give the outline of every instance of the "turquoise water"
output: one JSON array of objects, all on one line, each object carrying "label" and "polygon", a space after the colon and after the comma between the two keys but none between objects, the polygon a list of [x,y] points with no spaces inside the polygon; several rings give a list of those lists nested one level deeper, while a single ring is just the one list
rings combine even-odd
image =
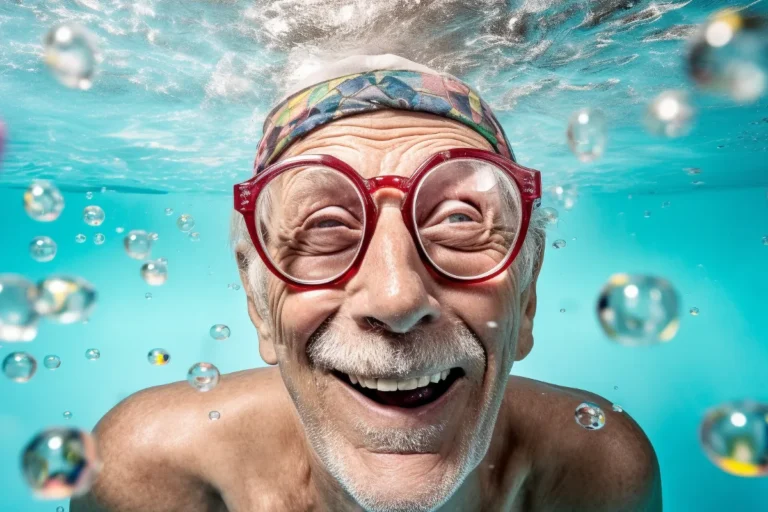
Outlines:
[{"label": "turquoise water", "polygon": [[[88,324],[58,325],[42,322],[36,340],[22,346],[0,342],[0,358],[21,347],[39,360],[37,374],[25,385],[0,378],[0,511],[50,512],[66,502],[35,502],[20,478],[19,451],[39,429],[53,425],[74,425],[88,430],[118,401],[141,388],[184,379],[189,366],[198,361],[213,361],[223,373],[261,366],[255,331],[247,318],[244,292],[227,286],[239,280],[227,240],[231,183],[247,178],[263,115],[286,77],[282,66],[296,57],[299,43],[306,50],[327,45],[333,19],[317,18],[320,35],[290,29],[274,33],[258,27],[288,15],[299,25],[314,11],[290,12],[291,2],[272,2],[258,13],[246,2],[171,1],[131,3],[92,0],[36,2],[19,1],[0,4],[0,115],[8,126],[9,142],[0,175],[0,273],[14,272],[35,280],[57,272],[80,276],[94,284],[100,297]],[[550,230],[539,290],[534,352],[512,370],[517,374],[595,392],[620,405],[640,423],[657,449],[662,475],[666,511],[767,510],[768,479],[734,478],[709,463],[697,441],[698,426],[706,409],[726,401],[748,398],[768,402],[767,248],[761,239],[768,234],[768,174],[764,168],[768,138],[768,102],[737,106],[727,99],[693,94],[700,113],[690,136],[667,141],[646,135],[638,121],[648,101],[667,87],[691,88],[682,64],[686,44],[679,38],[724,2],[497,2],[487,1],[483,13],[462,11],[459,1],[444,4],[468,37],[488,32],[483,40],[444,63],[426,35],[403,54],[471,78],[498,109],[521,164],[542,168],[546,189],[559,184],[579,191],[570,211],[547,192],[543,202],[560,210],[560,223]],[[603,283],[615,272],[649,273],[669,279],[680,295],[681,325],[676,338],[664,345],[629,349],[607,340],[597,321],[594,302]],[[62,19],[79,19],[99,36],[106,55],[103,69],[90,92],[72,91],[59,86],[40,62],[41,40],[49,26]],[[569,113],[584,105],[602,106],[609,117],[610,137],[605,157],[592,164],[581,164],[568,151],[563,134]],[[169,280],[162,287],[150,287],[139,277],[140,262],[126,257],[117,227],[158,232],[152,256],[168,258]],[[67,204],[56,223],[37,223],[22,210],[22,192],[32,178],[55,179]],[[498,42],[494,19],[516,15],[547,19],[549,24],[532,25],[523,38]],[[58,255],[50,263],[37,263],[28,256],[28,241],[43,234],[58,242]],[[201,239],[195,244],[175,227],[180,213],[192,214]],[[81,210],[92,203],[106,211],[105,224],[95,228],[82,223]],[[156,347],[171,353],[170,365],[150,367],[145,354]],[[214,341],[207,332],[216,323],[228,324],[233,334],[228,341]],[[51,371],[41,364],[47,354],[61,356],[61,368]],[[85,351],[93,346],[102,352],[99,361],[86,361]],[[375,3],[369,8],[386,16],[390,7]],[[92,243],[96,232],[106,236],[103,246]],[[567,240],[564,249],[552,248],[555,239]],[[461,65],[482,50],[485,58]],[[88,236],[85,244],[74,243],[78,233]],[[407,16],[433,18],[409,10]]]}]

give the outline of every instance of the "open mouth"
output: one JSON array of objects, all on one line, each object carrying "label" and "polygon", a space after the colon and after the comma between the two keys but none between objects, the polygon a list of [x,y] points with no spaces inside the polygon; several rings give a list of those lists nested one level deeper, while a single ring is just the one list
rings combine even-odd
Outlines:
[{"label": "open mouth", "polygon": [[436,400],[446,393],[455,382],[465,374],[461,368],[453,368],[432,375],[403,380],[377,379],[362,378],[334,370],[332,374],[346,384],[366,397],[380,404],[405,408],[415,408],[424,406]]}]

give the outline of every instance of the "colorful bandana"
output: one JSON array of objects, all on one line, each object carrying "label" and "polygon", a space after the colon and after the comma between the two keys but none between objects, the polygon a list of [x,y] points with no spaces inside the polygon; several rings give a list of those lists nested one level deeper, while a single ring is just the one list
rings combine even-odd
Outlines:
[{"label": "colorful bandana", "polygon": [[289,97],[273,109],[267,117],[254,164],[254,174],[262,171],[271,163],[294,141],[320,126],[342,117],[385,109],[409,110],[434,114],[460,122],[475,130],[488,140],[499,154],[514,160],[514,156],[501,126],[496,119],[489,106],[466,84],[451,76],[401,70],[382,70],[354,74],[329,80],[309,87]]}]

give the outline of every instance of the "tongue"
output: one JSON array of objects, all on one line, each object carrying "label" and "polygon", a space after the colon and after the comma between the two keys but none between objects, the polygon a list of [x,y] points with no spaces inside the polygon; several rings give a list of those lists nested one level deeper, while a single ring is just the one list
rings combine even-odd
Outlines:
[{"label": "tongue", "polygon": [[402,407],[417,407],[425,405],[438,397],[436,386],[430,384],[429,386],[407,391],[406,390],[386,392],[375,390],[374,395],[376,400],[386,405]]}]

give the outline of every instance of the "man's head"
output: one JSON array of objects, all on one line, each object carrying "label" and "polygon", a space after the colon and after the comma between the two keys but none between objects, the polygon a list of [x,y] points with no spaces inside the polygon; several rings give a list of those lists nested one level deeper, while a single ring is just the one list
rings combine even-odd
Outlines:
[{"label": "man's head", "polygon": [[[380,217],[358,272],[341,285],[308,290],[293,287],[270,273],[255,251],[241,220],[233,225],[241,271],[249,299],[249,312],[259,332],[260,353],[267,363],[278,364],[311,445],[324,467],[359,504],[371,511],[430,511],[446,501],[486,454],[512,363],[525,357],[532,348],[532,323],[536,308],[535,284],[541,260],[543,237],[539,216],[534,216],[519,255],[507,271],[487,281],[470,285],[442,280],[426,267],[400,214],[401,195],[396,189],[382,189],[373,195]],[[421,163],[438,152],[458,148],[495,150],[488,138],[464,124],[438,115],[400,110],[384,110],[340,118],[323,125],[291,143],[276,161],[300,155],[329,155],[340,159],[368,179],[383,175],[411,176]],[[402,407],[403,397],[388,398],[387,391],[367,390],[354,382],[362,377],[366,386],[385,388],[394,380],[431,377],[438,373],[442,380],[427,387],[439,399],[417,408]],[[275,189],[274,204],[281,204],[291,186],[288,182]],[[415,389],[407,400],[422,400]]]}]

